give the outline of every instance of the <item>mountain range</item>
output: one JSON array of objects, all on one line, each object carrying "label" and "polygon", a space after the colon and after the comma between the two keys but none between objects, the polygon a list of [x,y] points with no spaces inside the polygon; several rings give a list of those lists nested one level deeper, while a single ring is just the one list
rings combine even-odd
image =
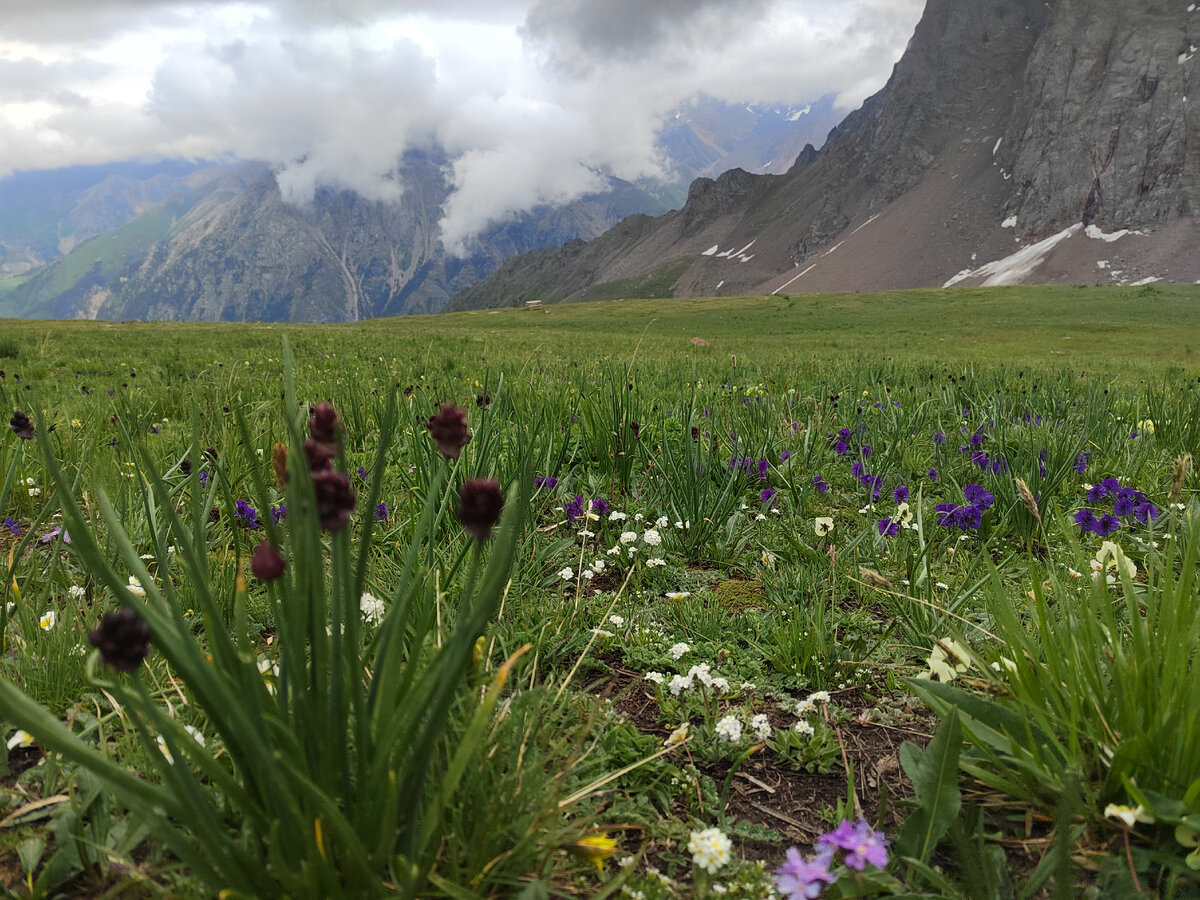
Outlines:
[{"label": "mountain range", "polygon": [[19,317],[242,321],[339,321],[442,310],[453,294],[495,271],[504,259],[531,249],[598,236],[630,214],[661,213],[683,202],[691,179],[737,162],[763,172],[786,171],[799,146],[821,141],[839,119],[830,96],[798,108],[736,105],[700,95],[669,118],[660,142],[668,177],[639,185],[608,177],[607,189],[561,206],[544,206],[492,226],[479,236],[465,259],[445,253],[437,226],[451,189],[447,174],[451,160],[436,147],[406,153],[396,167],[404,192],[398,202],[374,202],[347,191],[321,189],[305,207],[284,202],[270,166],[246,161],[133,163],[22,173],[0,181],[0,314]]},{"label": "mountain range", "polygon": [[692,182],[685,205],[662,216],[630,216],[598,239],[545,249],[508,260],[495,274],[457,294],[451,309],[623,296],[685,296],[880,290],[957,284],[1194,282],[1200,279],[1200,234],[1196,222],[1200,193],[1200,91],[1200,5],[1168,0],[931,0],[887,85],[834,129],[821,149],[806,148],[783,175],[761,175],[738,169]]}]

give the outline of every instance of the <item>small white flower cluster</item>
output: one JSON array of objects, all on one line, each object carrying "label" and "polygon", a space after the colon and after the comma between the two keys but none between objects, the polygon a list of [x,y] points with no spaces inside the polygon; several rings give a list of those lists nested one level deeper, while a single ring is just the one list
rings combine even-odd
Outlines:
[{"label": "small white flower cluster", "polygon": [[800,719],[791,727],[794,732],[803,736],[810,737],[814,735],[815,730],[805,717],[816,714],[818,703],[829,703],[831,699],[827,691],[822,690],[812,693],[807,697],[797,702],[794,712]]},{"label": "small white flower cluster", "polygon": [[719,828],[709,828],[691,834],[687,849],[692,855],[694,865],[710,874],[714,874],[731,860],[732,842]]},{"label": "small white flower cluster", "polygon": [[379,600],[369,593],[364,593],[360,599],[360,610],[362,614],[364,622],[371,625],[378,625],[383,619],[386,609],[385,605]]}]

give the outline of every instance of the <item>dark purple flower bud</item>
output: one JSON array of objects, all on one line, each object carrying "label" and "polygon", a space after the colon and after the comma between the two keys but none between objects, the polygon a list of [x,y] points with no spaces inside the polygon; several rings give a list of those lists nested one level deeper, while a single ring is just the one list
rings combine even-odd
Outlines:
[{"label": "dark purple flower bud", "polygon": [[427,425],[439,452],[448,459],[458,459],[462,449],[471,440],[468,433],[466,411],[449,403],[445,403],[440,406],[439,412],[428,420]]},{"label": "dark purple flower bud", "polygon": [[640,426],[638,422],[634,420],[630,420],[628,428],[632,431],[634,439],[636,440],[640,439]]},{"label": "dark purple flower bud", "polygon": [[343,429],[341,417],[329,402],[322,402],[311,408],[311,415],[308,421],[309,430],[313,440],[326,444],[332,445],[336,449],[340,444]]},{"label": "dark purple flower bud", "polygon": [[931,482],[937,482],[939,477],[938,472],[936,468],[930,468],[927,473],[929,478]]},{"label": "dark purple flower bud", "polygon": [[332,467],[332,460],[337,450],[333,445],[317,441],[313,439],[309,439],[304,442],[303,448],[310,470],[314,472]]},{"label": "dark purple flower bud", "polygon": [[209,516],[210,521],[214,523],[219,523],[221,519],[220,509],[215,506],[211,508],[210,507]]},{"label": "dark purple flower bud", "polygon": [[283,574],[286,564],[285,560],[280,551],[268,541],[264,540],[255,547],[251,555],[251,570],[255,577],[265,582],[270,582],[275,580]]},{"label": "dark purple flower bud", "polygon": [[348,524],[356,504],[356,496],[350,485],[349,476],[330,468],[312,472],[312,479],[316,500],[316,506],[321,528],[330,532],[338,532]]},{"label": "dark purple flower bud", "polygon": [[476,396],[476,404],[478,408],[483,408],[491,406],[492,399],[490,395],[485,394],[481,394]]},{"label": "dark purple flower bud", "polygon": [[102,663],[120,672],[131,672],[137,669],[147,656],[151,632],[150,627],[132,607],[123,607],[120,611],[103,614],[98,626],[88,633],[88,643],[99,649]]},{"label": "dark purple flower bud", "polygon": [[10,420],[10,428],[21,440],[32,440],[34,436],[34,428],[33,424],[25,412],[15,411]]},{"label": "dark purple flower bud", "polygon": [[185,477],[191,475],[192,469],[192,464],[190,459],[185,458],[180,463],[180,471]]},{"label": "dark purple flower bud", "polygon": [[504,500],[499,484],[489,479],[478,479],[465,482],[459,489],[460,502],[456,511],[457,516],[465,531],[480,542],[487,540],[499,519]]},{"label": "dark purple flower bud", "polygon": [[386,522],[389,516],[389,511],[385,502],[380,502],[375,509],[375,518],[381,522]]},{"label": "dark purple flower bud", "polygon": [[211,446],[207,446],[204,452],[205,456],[214,462],[218,460],[218,453],[216,449]]},{"label": "dark purple flower bud", "polygon": [[1079,454],[1075,466],[1075,470],[1078,474],[1082,474],[1086,471],[1087,465],[1087,454]]}]

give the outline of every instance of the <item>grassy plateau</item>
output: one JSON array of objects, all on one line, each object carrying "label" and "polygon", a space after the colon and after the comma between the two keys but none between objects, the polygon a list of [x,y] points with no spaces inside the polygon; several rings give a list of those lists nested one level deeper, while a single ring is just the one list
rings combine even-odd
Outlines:
[{"label": "grassy plateau", "polygon": [[1191,458],[1200,439],[1200,287],[1153,285],[1129,288],[1011,288],[683,300],[622,300],[330,325],[6,321],[0,340],[0,395],[12,421],[0,442],[4,603],[0,609],[0,888],[15,897],[673,897],[1200,898],[1200,512]]}]

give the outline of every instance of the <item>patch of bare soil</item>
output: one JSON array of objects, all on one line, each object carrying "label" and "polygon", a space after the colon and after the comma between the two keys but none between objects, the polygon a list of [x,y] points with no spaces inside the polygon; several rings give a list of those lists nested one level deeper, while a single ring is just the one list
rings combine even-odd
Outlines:
[{"label": "patch of bare soil", "polygon": [[[822,814],[847,800],[847,780],[843,766],[828,774],[796,772],[766,752],[753,754],[734,775],[727,812],[739,819],[779,833],[787,844],[810,845],[832,825]],[[875,824],[882,814],[884,828],[902,821],[893,804],[898,800],[912,795],[911,787],[899,764],[899,747],[906,739],[924,747],[932,731],[924,718],[914,716],[911,723],[900,725],[879,723],[872,714],[875,704],[856,688],[833,696],[839,707],[849,713],[849,721],[836,725],[845,759],[854,765],[856,798],[861,814]],[[664,739],[671,733],[658,719],[658,700],[639,672],[625,667],[618,652],[601,657],[611,673],[593,684],[592,692],[597,698],[610,701],[615,711],[640,731]],[[730,765],[696,765],[719,785],[727,781]],[[779,853],[775,849],[761,845],[741,848],[747,858]],[[788,723],[772,714],[773,726],[785,728]]]}]

